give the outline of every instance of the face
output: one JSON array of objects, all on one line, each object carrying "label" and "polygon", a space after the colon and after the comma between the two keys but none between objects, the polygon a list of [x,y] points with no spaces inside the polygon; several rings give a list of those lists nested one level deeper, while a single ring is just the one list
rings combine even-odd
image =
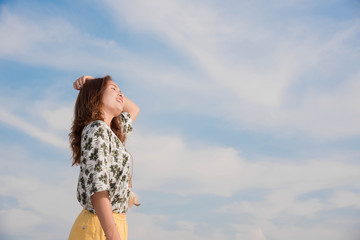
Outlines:
[{"label": "face", "polygon": [[102,99],[103,105],[103,111],[106,116],[112,118],[118,116],[122,113],[124,105],[124,97],[122,93],[116,83],[112,81],[109,81],[106,86],[103,95]]}]

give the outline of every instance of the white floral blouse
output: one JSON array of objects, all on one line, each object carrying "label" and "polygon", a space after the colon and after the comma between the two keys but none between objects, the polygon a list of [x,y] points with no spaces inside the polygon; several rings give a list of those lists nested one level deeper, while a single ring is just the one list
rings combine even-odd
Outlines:
[{"label": "white floral blouse", "polygon": [[[77,190],[77,198],[82,207],[95,214],[91,199],[92,195],[97,192],[107,190],[108,192],[113,212],[120,213],[126,213],[128,209],[128,204],[130,191],[129,186],[129,179],[130,163],[131,157],[123,144],[107,124],[100,120],[92,122],[83,128],[81,143],[81,156],[80,171]],[[132,120],[129,113],[123,112],[120,116],[122,123],[123,131],[126,135],[132,131]]]}]

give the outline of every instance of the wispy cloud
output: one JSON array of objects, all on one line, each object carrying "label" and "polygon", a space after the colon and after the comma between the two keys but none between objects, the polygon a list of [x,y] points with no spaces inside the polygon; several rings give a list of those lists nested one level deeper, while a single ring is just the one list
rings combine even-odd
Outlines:
[{"label": "wispy cloud", "polygon": [[[291,23],[291,29],[283,22],[283,28],[273,30],[267,29],[258,22],[256,16],[224,14],[226,6],[218,7],[207,4],[174,1],[170,2],[162,1],[148,2],[139,0],[136,4],[109,0],[108,3],[121,26],[127,25],[137,31],[156,36],[166,45],[170,45],[190,60],[197,69],[205,74],[206,81],[202,88],[209,96],[204,95],[205,103],[196,107],[202,112],[221,112],[231,123],[240,128],[252,127],[251,128],[288,133],[302,132],[312,137],[328,139],[358,135],[360,131],[357,124],[350,122],[339,127],[338,123],[342,122],[341,107],[328,108],[329,104],[322,101],[318,94],[312,95],[310,89],[316,88],[315,92],[323,91],[330,97],[332,102],[338,102],[338,105],[347,106],[357,113],[358,97],[353,92],[350,98],[356,99],[356,102],[348,100],[349,94],[336,95],[331,89],[320,89],[316,86],[328,81],[329,75],[322,73],[323,69],[338,75],[343,71],[337,68],[328,68],[339,64],[338,59],[354,59],[354,50],[359,55],[357,50],[350,42],[354,43],[359,33],[359,22],[346,22],[324,37],[318,32],[317,25],[312,26],[296,22]],[[304,95],[299,95],[293,90],[301,80],[307,80],[307,85],[300,88]],[[352,78],[338,79],[341,89],[352,84]],[[309,77],[305,75],[310,69],[321,78],[308,80]],[[221,97],[213,104],[209,104],[214,94]],[[193,97],[189,96],[187,108],[193,107]],[[314,102],[318,103],[321,110],[315,109]],[[293,110],[287,109],[290,104]],[[353,114],[356,120],[358,114]],[[199,79],[192,79],[196,83]],[[352,75],[357,75],[356,70]],[[171,99],[171,95],[165,97]]]},{"label": "wispy cloud", "polygon": [[[115,15],[120,28],[126,26],[149,35],[155,35],[164,45],[173,47],[175,55],[182,56],[194,66],[191,71],[186,68],[150,58],[138,52],[131,52],[119,46],[116,39],[102,39],[88,34],[76,28],[61,18],[45,19],[41,21],[35,21],[25,16],[19,16],[3,8],[0,27],[5,36],[1,41],[0,55],[4,58],[29,63],[67,69],[97,69],[101,72],[127,76],[134,79],[136,85],[148,87],[162,99],[167,99],[161,108],[157,109],[158,103],[149,106],[159,111],[168,111],[175,103],[182,112],[191,111],[211,115],[215,118],[222,116],[238,129],[259,129],[280,134],[293,134],[304,133],[311,137],[326,139],[344,138],[359,135],[360,131],[358,124],[359,84],[359,74],[355,69],[345,73],[338,65],[342,64],[346,70],[345,61],[355,61],[360,56],[354,45],[359,34],[359,22],[345,22],[333,32],[324,37],[316,32],[318,28],[298,23],[293,23],[294,30],[285,29],[283,34],[265,29],[248,16],[223,15],[224,9],[216,9],[211,5],[206,5],[182,2],[152,2],[140,1],[136,4],[107,1]],[[332,78],[342,74],[346,77],[336,80],[339,89],[330,89],[324,86]],[[310,70],[319,78],[313,79],[306,75]],[[188,96],[179,105],[179,100],[184,93]],[[213,95],[218,96],[214,102]],[[306,82],[305,86],[299,83]]]},{"label": "wispy cloud", "polygon": [[37,127],[33,125],[27,121],[3,109],[0,109],[0,121],[30,136],[40,140],[40,141],[53,145],[54,147],[64,149],[68,149],[68,142],[64,139],[61,138],[54,134],[43,129]]},{"label": "wispy cloud", "polygon": [[[293,201],[299,195],[321,189],[338,188],[346,187],[356,189],[360,187],[353,179],[360,173],[360,169],[358,165],[345,160],[346,156],[338,157],[325,156],[321,159],[305,159],[295,161],[291,159],[272,160],[250,161],[245,158],[236,149],[215,146],[209,147],[204,146],[195,148],[188,144],[182,139],[176,136],[163,136],[142,134],[138,132],[129,140],[128,146],[134,154],[137,173],[137,184],[140,189],[151,189],[185,195],[190,194],[212,194],[226,196],[230,196],[241,190],[251,188],[264,188],[273,189],[274,194],[286,194]],[[280,210],[283,205],[278,205]],[[161,168],[151,166],[163,166]],[[153,181],[148,181],[149,177]]]},{"label": "wispy cloud", "polygon": [[[183,216],[181,220],[165,214],[154,215],[150,214],[131,214],[129,222],[133,224],[131,228],[134,239],[142,239],[143,235],[160,236],[167,236],[173,239],[196,239],[215,238],[224,235],[231,239],[265,239],[277,236],[285,236],[304,231],[298,236],[316,236],[318,240],[327,235],[324,231],[332,223],[316,220],[319,216],[324,216],[329,211],[349,208],[359,211],[360,185],[354,180],[360,174],[359,165],[336,159],[316,159],[298,163],[292,161],[286,162],[251,162],[241,157],[234,149],[218,147],[192,147],[181,138],[174,136],[161,136],[144,134],[138,131],[133,134],[127,148],[134,154],[135,170],[134,186],[137,192],[144,191],[167,192],[175,195],[192,196],[198,195],[232,197],[238,192],[249,189],[268,189],[261,201],[250,201],[233,199],[233,203],[225,205],[219,203],[217,209],[208,213],[210,218],[220,214],[230,216],[251,216],[251,223],[235,223],[225,228],[232,228],[233,233],[226,233],[224,226],[213,227],[212,223],[193,221]],[[75,197],[77,170],[66,167],[57,168],[58,178],[54,175],[46,181],[42,180],[47,176],[40,174],[33,177],[27,170],[34,169],[41,174],[51,168],[47,164],[33,163],[24,155],[19,159],[1,158],[5,169],[18,169],[17,175],[13,175],[11,171],[0,176],[2,182],[8,183],[0,190],[0,195],[14,198],[18,206],[1,211],[1,218],[6,219],[11,215],[25,214],[29,219],[34,219],[31,225],[24,225],[24,235],[27,229],[32,229],[36,226],[43,226],[49,222],[49,218],[56,220],[56,224],[64,226],[63,231],[70,227],[79,209]],[[309,228],[305,226],[294,226],[286,230],[282,229],[282,219],[288,216],[316,221],[316,226]],[[324,201],[315,197],[307,199],[299,199],[302,195],[324,189],[332,189],[333,193]],[[15,227],[10,220],[4,233],[12,234]],[[47,239],[48,231],[41,233],[30,233],[40,239]],[[339,230],[333,230],[334,234],[344,234],[347,230],[346,226]],[[170,231],[167,227],[160,227],[164,221],[176,228]],[[211,229],[211,237],[205,233],[205,229]],[[54,202],[57,206],[55,211],[53,207]],[[197,227],[204,231],[196,231]],[[143,231],[136,231],[139,227]],[[42,197],[39,201],[39,193]]]},{"label": "wispy cloud", "polygon": [[[77,177],[78,173],[76,169],[70,167],[70,162],[63,159],[55,159],[58,153],[51,155],[52,161],[49,161],[49,156],[43,152],[34,160],[31,151],[22,145],[20,146],[8,142],[2,144],[6,147],[0,149],[0,160],[2,167],[0,175],[0,180],[3,184],[0,193],[1,201],[0,220],[1,224],[0,231],[0,238],[21,239],[65,239],[70,230],[72,222],[81,209],[76,203],[76,183],[74,186],[74,181]],[[62,165],[60,161],[65,162]]]},{"label": "wispy cloud", "polygon": [[[324,221],[329,212],[350,209],[354,211],[359,211],[360,207],[358,203],[360,186],[354,179],[360,174],[360,167],[355,163],[346,161],[345,156],[336,157],[328,156],[321,159],[304,159],[296,161],[292,160],[250,161],[242,157],[240,153],[233,149],[213,146],[209,147],[193,147],[182,139],[175,136],[144,135],[138,132],[132,136],[128,148],[133,152],[136,172],[134,183],[135,188],[139,190],[150,190],[188,196],[201,195],[215,195],[233,198],[233,203],[218,206],[217,213],[226,214],[233,216],[247,216],[252,219],[251,223],[234,224],[233,228],[239,239],[261,239],[276,238],[298,234],[298,240],[307,237],[321,239],[338,239],[334,236],[348,236],[349,226],[345,225],[340,229],[331,231],[333,236],[324,230],[330,228],[333,223]],[[249,200],[237,200],[234,196],[242,191],[250,189],[266,189],[262,200],[255,201]],[[304,195],[328,189],[333,191],[325,200],[316,195],[308,199],[300,199]],[[287,219],[296,219],[296,223],[286,230],[282,229],[283,223]],[[311,228],[303,222],[312,221],[317,224]],[[359,223],[360,219],[354,216],[354,224]],[[336,213],[332,213],[330,217],[337,217]]]},{"label": "wispy cloud", "polygon": [[4,36],[0,41],[1,45],[0,50],[0,57],[4,59],[10,59],[29,64],[47,66],[57,69],[66,69],[71,70],[87,69],[91,68],[96,69],[102,69],[102,71],[108,71],[120,66],[121,62],[119,56],[126,57],[126,51],[117,46],[115,42],[111,40],[107,40],[95,37],[74,27],[68,22],[62,18],[43,16],[39,15],[36,21],[30,16],[21,16],[8,10],[5,6],[1,9],[0,22],[0,30]]}]

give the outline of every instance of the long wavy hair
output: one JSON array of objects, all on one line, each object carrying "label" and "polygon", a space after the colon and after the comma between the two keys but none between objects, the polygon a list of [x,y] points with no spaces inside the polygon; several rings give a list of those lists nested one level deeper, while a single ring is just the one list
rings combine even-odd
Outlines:
[{"label": "long wavy hair", "polygon": [[[79,92],[75,105],[74,110],[74,118],[69,136],[70,145],[72,150],[72,158],[73,160],[72,165],[79,165],[81,160],[81,144],[82,132],[85,126],[93,121],[98,120],[104,120],[103,114],[102,112],[103,104],[102,100],[105,88],[110,81],[112,81],[111,77],[108,75],[103,78],[98,78],[90,80],[87,80]],[[119,115],[112,119],[110,127],[123,144],[125,143],[126,137],[122,130],[122,123]]]}]

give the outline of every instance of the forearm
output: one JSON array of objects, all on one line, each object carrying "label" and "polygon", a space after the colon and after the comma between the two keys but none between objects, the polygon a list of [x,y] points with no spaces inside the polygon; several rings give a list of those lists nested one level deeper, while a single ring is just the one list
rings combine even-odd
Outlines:
[{"label": "forearm", "polygon": [[126,97],[124,95],[124,102],[125,104],[123,110],[124,112],[128,112],[130,114],[133,121],[135,120],[140,110],[140,108],[132,101]]},{"label": "forearm", "polygon": [[112,213],[112,209],[109,197],[107,191],[102,191],[94,194],[91,197],[92,202],[97,215],[104,232],[108,238],[108,239],[115,240],[120,240],[120,236],[118,231],[115,225],[115,221]]}]

